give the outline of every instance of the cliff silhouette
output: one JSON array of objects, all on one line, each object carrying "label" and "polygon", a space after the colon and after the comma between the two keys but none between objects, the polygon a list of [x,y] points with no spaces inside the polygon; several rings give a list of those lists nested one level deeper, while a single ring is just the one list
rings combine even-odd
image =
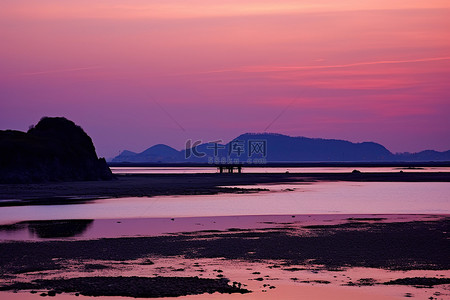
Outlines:
[{"label": "cliff silhouette", "polygon": [[12,130],[0,131],[0,183],[22,183],[51,181],[108,180],[114,178],[104,158],[98,158],[92,141],[82,128],[66,118],[60,117],[43,117],[36,126],[32,126],[26,133]]}]

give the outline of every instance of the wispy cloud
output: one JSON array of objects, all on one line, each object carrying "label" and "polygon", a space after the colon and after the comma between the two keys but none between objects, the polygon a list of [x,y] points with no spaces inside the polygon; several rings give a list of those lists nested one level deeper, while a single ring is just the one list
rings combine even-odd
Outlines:
[{"label": "wispy cloud", "polygon": [[181,75],[205,74],[224,73],[230,72],[253,73],[283,72],[285,71],[308,70],[324,69],[347,68],[362,66],[372,65],[395,64],[401,64],[416,63],[437,61],[441,61],[450,60],[450,57],[433,57],[429,58],[423,58],[404,60],[389,60],[371,61],[351,63],[345,64],[323,65],[290,66],[246,66],[235,68],[223,69],[206,71],[186,74],[178,74]]},{"label": "wispy cloud", "polygon": [[83,71],[97,69],[102,68],[99,66],[92,66],[88,67],[71,68],[65,69],[59,69],[47,70],[41,71],[31,72],[21,73],[17,75],[21,76],[30,76],[43,75],[57,73],[66,73]]},{"label": "wispy cloud", "polygon": [[325,0],[298,1],[292,0],[279,1],[275,0],[252,1],[232,0],[217,0],[213,1],[207,0],[167,0],[163,1],[153,0],[133,0],[123,1],[119,0],[101,1],[78,0],[74,1],[45,1],[24,0],[20,1],[10,1],[3,5],[0,16],[7,19],[18,17],[36,19],[68,19],[72,18],[83,19],[89,18],[102,19],[135,19],[139,18],[148,19],[174,19],[207,18],[245,16],[282,15],[297,13],[336,12],[368,10],[440,9],[449,8],[448,1],[440,0],[431,1],[415,0],[402,1],[380,0],[368,0],[364,1],[354,0],[335,1]]}]

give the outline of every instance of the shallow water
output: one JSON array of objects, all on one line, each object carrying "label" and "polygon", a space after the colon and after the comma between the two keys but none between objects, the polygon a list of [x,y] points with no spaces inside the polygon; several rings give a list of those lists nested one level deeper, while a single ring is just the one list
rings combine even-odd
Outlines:
[{"label": "shallow water", "polygon": [[424,215],[394,215],[390,214],[386,215],[374,214],[363,215],[345,214],[316,214],[312,215],[274,215],[252,216],[226,216],[204,217],[162,218],[109,219],[83,220],[55,220],[23,222],[7,228],[0,228],[0,241],[22,241],[91,239],[124,237],[157,236],[187,232],[210,233],[217,231],[227,231],[231,229],[257,229],[282,228],[286,226],[326,225],[343,224],[355,219],[379,219],[379,222],[402,222],[416,220],[429,220],[438,219],[442,216]]},{"label": "shallow water", "polygon": [[[420,167],[416,168],[394,167],[243,167],[242,172],[247,173],[287,173],[285,172],[294,173],[349,173],[356,169],[362,172],[400,172],[401,170],[405,172],[450,172],[450,167]],[[115,174],[186,174],[209,173],[217,173],[217,169],[214,165],[210,167],[110,167],[111,171]]]},{"label": "shallow water", "polygon": [[[57,278],[63,276],[67,278],[89,276],[183,276],[197,276],[203,278],[217,278],[221,276],[241,283],[253,292],[248,294],[207,294],[183,296],[170,299],[208,300],[213,299],[221,300],[240,299],[244,300],[315,299],[324,300],[335,299],[358,300],[362,299],[373,300],[388,300],[403,299],[409,294],[418,299],[427,299],[431,296],[439,296],[432,299],[446,299],[450,296],[449,285],[442,285],[429,288],[418,288],[411,286],[389,286],[377,284],[370,286],[347,286],[349,282],[357,283],[361,278],[371,278],[376,284],[399,278],[410,277],[450,277],[449,270],[420,270],[398,271],[368,268],[350,268],[332,271],[301,265],[284,265],[279,261],[255,261],[225,260],[214,258],[191,259],[180,257],[149,257],[154,264],[141,264],[142,259],[126,261],[90,260],[83,260],[69,261],[70,269],[62,269],[54,271],[21,274],[14,280],[45,279]],[[39,294],[45,291],[39,291],[36,295],[25,292],[14,294],[10,292],[0,292],[0,299],[40,299]],[[109,267],[104,269],[86,271],[82,266],[87,263],[104,265]],[[92,297],[76,296],[72,294],[56,295],[55,299],[92,299]],[[103,296],[94,298],[103,299],[132,299],[125,297]],[[254,280],[259,277],[264,280]]]},{"label": "shallow water", "polygon": [[108,199],[101,199],[81,204],[2,207],[0,211],[0,224],[11,224],[16,222],[36,220],[99,219],[160,218],[220,216],[277,215],[306,214],[450,214],[450,183],[432,182],[418,182],[413,183],[403,182],[320,182],[311,184],[256,185],[251,187],[268,188],[270,192],[264,192],[244,194],[194,195],[146,197],[132,197]]},{"label": "shallow water", "polygon": [[[362,278],[372,278],[377,282],[383,282],[402,277],[434,277],[449,277],[449,271],[429,271],[423,270],[401,271],[395,271],[367,268],[353,268],[342,271],[308,270],[288,271],[285,267],[279,268],[270,268],[275,262],[259,262],[225,261],[214,259],[198,259],[192,260],[173,257],[169,258],[151,257],[153,265],[144,266],[130,262],[133,266],[131,268],[129,263],[125,269],[117,263],[111,264],[111,269],[86,273],[78,271],[73,271],[52,272],[26,275],[37,279],[52,278],[58,275],[62,275],[70,277],[85,276],[117,276],[117,272],[122,276],[198,276],[202,278],[217,278],[219,268],[226,278],[243,283],[253,293],[245,294],[218,294],[220,293],[183,296],[169,299],[209,300],[213,299],[222,300],[259,300],[263,299],[272,300],[286,300],[309,299],[327,300],[331,299],[354,300],[396,300],[404,299],[405,295],[410,294],[416,299],[428,299],[432,296],[440,295],[436,299],[447,299],[450,294],[447,285],[437,286],[433,288],[417,288],[410,286],[387,286],[383,285],[365,286],[345,286],[349,281],[356,282]],[[9,292],[0,292],[0,299],[20,300],[25,299],[43,299],[38,294],[31,294],[27,292],[20,292],[16,294]],[[93,299],[93,297],[77,296],[70,294],[56,295],[55,299]],[[101,296],[94,299],[120,300],[133,299],[128,297]],[[315,283],[314,280],[327,280],[328,284]],[[105,261],[90,261],[90,263],[109,264]],[[264,276],[264,281],[256,281],[255,278]],[[261,274],[253,274],[257,271]],[[313,281],[309,283],[303,281]]]}]

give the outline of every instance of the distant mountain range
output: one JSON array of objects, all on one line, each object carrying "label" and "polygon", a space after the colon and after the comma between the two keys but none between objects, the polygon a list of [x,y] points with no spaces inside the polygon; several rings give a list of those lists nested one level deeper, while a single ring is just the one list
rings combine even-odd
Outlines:
[{"label": "distant mountain range", "polygon": [[226,144],[212,143],[203,143],[191,141],[187,148],[180,151],[163,144],[155,145],[140,153],[125,150],[110,161],[113,162],[150,163],[180,163],[184,162],[195,163],[222,163],[226,162],[243,163],[286,162],[381,162],[410,161],[414,162],[425,161],[450,161],[450,151],[440,152],[432,150],[428,150],[416,153],[392,153],[380,144],[372,142],[354,143],[343,140],[296,137],[278,134],[261,133],[261,134],[247,133],[239,136]]}]

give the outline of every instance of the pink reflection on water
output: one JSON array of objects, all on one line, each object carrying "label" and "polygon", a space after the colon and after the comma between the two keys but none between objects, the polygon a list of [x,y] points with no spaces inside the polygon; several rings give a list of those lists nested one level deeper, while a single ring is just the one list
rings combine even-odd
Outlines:
[{"label": "pink reflection on water", "polygon": [[257,229],[279,228],[290,227],[295,228],[300,234],[307,231],[301,227],[309,225],[319,225],[323,224],[330,225],[346,223],[355,219],[369,219],[369,223],[373,219],[377,222],[403,222],[415,220],[430,220],[439,219],[443,215],[406,215],[402,214],[398,215],[392,214],[383,215],[379,214],[362,214],[358,215],[350,214],[327,214],[319,215],[271,215],[249,216],[227,216],[205,217],[160,218],[115,219],[99,219],[95,220],[86,228],[84,232],[72,237],[54,238],[49,237],[45,238],[40,237],[34,232],[28,229],[26,225],[17,230],[0,230],[0,240],[8,241],[17,240],[49,240],[62,239],[66,240],[81,239],[92,239],[125,237],[156,236],[181,233],[186,232],[196,232],[199,234],[208,234],[212,231],[226,231],[233,228],[258,230]]},{"label": "pink reflection on water", "polygon": [[[401,171],[408,172],[450,172],[450,167],[426,167],[414,168],[392,167],[312,167],[243,167],[243,173],[287,173],[285,172],[294,173],[349,173],[356,169],[362,172],[397,172]],[[217,168],[213,166],[209,167],[111,167],[112,172],[115,174],[187,174],[210,173],[217,173]]]},{"label": "pink reflection on water", "polygon": [[197,195],[116,198],[112,199],[101,199],[83,204],[31,206],[1,207],[0,214],[0,224],[9,224],[22,221],[37,220],[94,219],[121,219],[166,218],[220,216],[284,215],[309,214],[450,214],[450,208],[450,183],[443,182],[319,182],[312,184],[306,184],[256,185],[251,187],[269,188],[270,192],[243,194]]},{"label": "pink reflection on water", "polygon": [[[190,299],[194,300],[213,299],[224,300],[237,299],[293,299],[315,299],[322,300],[335,299],[358,300],[362,299],[377,300],[387,300],[402,299],[405,295],[410,294],[417,299],[426,299],[439,292],[439,299],[445,299],[450,296],[449,285],[442,285],[431,288],[418,288],[411,286],[388,286],[377,284],[370,286],[348,286],[348,282],[357,282],[362,278],[372,278],[376,284],[399,278],[410,277],[450,277],[450,270],[424,270],[396,271],[368,268],[352,268],[339,271],[330,271],[305,267],[301,265],[282,266],[280,261],[272,261],[252,262],[236,260],[208,259],[188,259],[180,257],[149,257],[143,259],[139,259],[122,262],[102,260],[76,261],[67,261],[70,267],[62,270],[19,275],[18,280],[35,278],[46,279],[63,276],[67,278],[89,276],[140,276],[144,277],[163,276],[197,276],[201,278],[218,278],[219,274],[232,281],[241,282],[245,287],[253,292],[249,294],[222,294],[216,293],[178,297],[177,299]],[[0,292],[0,299],[38,299],[37,295],[30,296],[30,294],[18,293],[24,297],[17,297],[13,294]],[[81,266],[85,263],[90,263],[108,265],[107,269],[86,272]],[[74,295],[56,295],[56,299],[73,299]],[[153,265],[143,265],[142,260],[151,259]],[[290,271],[285,268],[300,267],[298,271]],[[127,299],[116,297],[102,297],[102,299]],[[261,281],[254,280],[259,277],[264,279]],[[274,264],[280,267],[273,268]]]}]

